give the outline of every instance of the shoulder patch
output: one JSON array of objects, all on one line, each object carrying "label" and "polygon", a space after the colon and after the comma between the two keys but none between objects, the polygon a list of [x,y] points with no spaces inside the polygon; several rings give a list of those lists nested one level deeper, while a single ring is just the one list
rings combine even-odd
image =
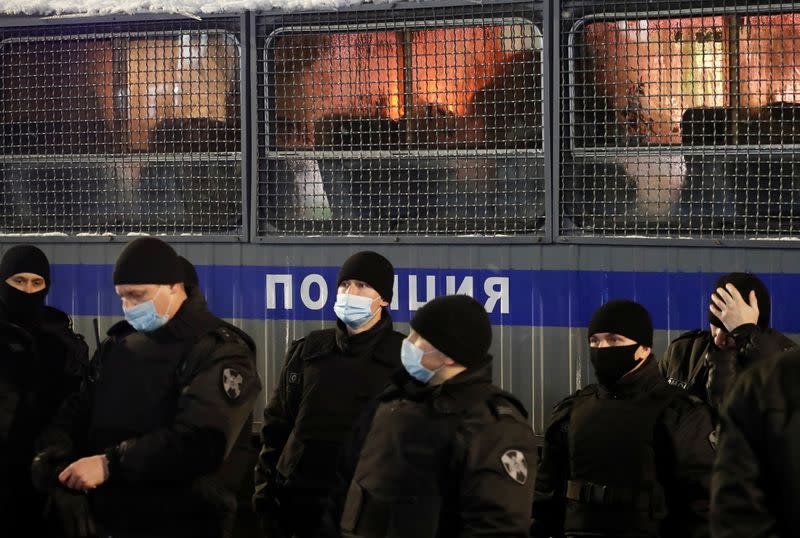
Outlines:
[{"label": "shoulder patch", "polygon": [[226,398],[232,401],[236,400],[241,396],[242,390],[242,386],[244,379],[241,373],[236,369],[231,367],[227,367],[222,370],[221,377],[221,386]]},{"label": "shoulder patch", "polygon": [[217,340],[223,343],[239,343],[244,341],[236,332],[229,328],[225,326],[221,326],[212,331]]},{"label": "shoulder patch", "polygon": [[526,483],[528,475],[528,465],[524,454],[521,450],[515,449],[511,449],[504,452],[500,458],[502,465],[509,477],[519,484],[523,485]]},{"label": "shoulder patch", "polygon": [[526,421],[528,414],[522,403],[509,393],[503,392],[498,392],[490,397],[487,401],[487,405],[496,419],[501,420],[505,418],[511,418],[518,421]]}]

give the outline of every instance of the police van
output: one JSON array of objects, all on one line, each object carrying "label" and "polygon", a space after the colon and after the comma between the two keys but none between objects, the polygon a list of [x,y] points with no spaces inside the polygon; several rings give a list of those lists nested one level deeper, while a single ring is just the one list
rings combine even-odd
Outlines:
[{"label": "police van", "polygon": [[73,13],[45,0],[6,8],[0,22],[0,236],[4,248],[23,242],[39,243],[54,264],[50,303],[72,314],[80,331],[90,335],[93,317],[104,330],[122,315],[111,281],[112,264],[124,244],[136,235],[163,236],[194,264],[213,311],[245,329],[258,343],[259,370],[266,387],[256,411],[262,410],[280,371],[287,344],[309,331],[332,323],[336,269],[352,252],[371,248],[387,256],[398,269],[391,315],[402,324],[430,298],[449,293],[468,293],[484,303],[494,325],[495,381],[518,396],[531,411],[532,428],[541,436],[554,403],[592,380],[585,329],[592,310],[611,298],[633,298],[650,309],[656,329],[656,354],[684,330],[707,327],[708,293],[718,274],[735,270],[756,272],[773,292],[773,326],[788,334],[800,333],[789,300],[800,293],[800,34],[800,4],[730,0],[613,0],[361,2],[310,0],[281,8],[278,1],[223,2],[145,2],[86,2]]}]

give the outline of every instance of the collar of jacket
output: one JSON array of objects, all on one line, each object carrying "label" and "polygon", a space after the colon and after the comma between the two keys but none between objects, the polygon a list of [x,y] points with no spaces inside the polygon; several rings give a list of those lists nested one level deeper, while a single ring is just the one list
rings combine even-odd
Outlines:
[{"label": "collar of jacket", "polygon": [[403,367],[392,375],[392,382],[382,395],[380,400],[405,399],[416,401],[429,400],[438,411],[448,413],[458,412],[473,401],[471,394],[477,390],[483,393],[485,385],[492,383],[492,365],[491,361],[487,364],[477,368],[466,370],[438,385],[423,384],[410,376]]},{"label": "collar of jacket", "polygon": [[658,368],[656,358],[651,354],[640,368],[632,373],[626,375],[621,378],[619,382],[610,389],[602,385],[599,385],[598,393],[600,397],[606,398],[611,396],[623,398],[650,391],[658,385],[666,382]]},{"label": "collar of jacket", "polygon": [[154,332],[162,330],[171,332],[172,336],[180,340],[194,340],[214,329],[220,324],[218,319],[210,311],[204,296],[200,295],[191,295],[183,302],[181,306],[175,314],[164,327]]},{"label": "collar of jacket", "polygon": [[338,319],[334,331],[335,336],[327,352],[332,351],[333,344],[344,355],[356,357],[369,355],[376,361],[392,365],[397,365],[398,349],[392,345],[392,339],[387,337],[393,333],[393,323],[388,311],[384,309],[381,319],[378,323],[367,331],[356,334],[350,334],[344,324]]},{"label": "collar of jacket", "polygon": [[5,303],[0,299],[0,323],[7,323],[20,328],[28,332],[34,333],[40,330],[59,330],[71,327],[71,320],[65,312],[45,304],[42,318],[40,324],[29,326],[24,326],[11,320]]}]

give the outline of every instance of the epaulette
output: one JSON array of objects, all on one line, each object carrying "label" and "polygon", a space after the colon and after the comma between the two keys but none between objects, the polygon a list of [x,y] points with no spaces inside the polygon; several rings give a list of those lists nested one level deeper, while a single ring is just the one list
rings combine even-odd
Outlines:
[{"label": "epaulette", "polygon": [[233,334],[237,339],[242,341],[254,353],[256,352],[256,346],[255,342],[250,335],[238,327],[224,320],[220,320],[222,324],[221,327],[227,330],[226,331]]},{"label": "epaulette", "polygon": [[46,305],[44,311],[44,323],[51,323],[65,326],[71,329],[72,327],[72,321],[68,314],[56,308]]},{"label": "epaulette", "polygon": [[580,389],[575,393],[565,398],[556,403],[553,407],[552,412],[554,414],[571,407],[575,399],[580,396],[582,391]]},{"label": "epaulette", "polygon": [[516,397],[504,391],[492,394],[486,402],[490,410],[497,420],[501,420],[505,418],[511,418],[522,422],[526,421],[528,414],[522,403]]},{"label": "epaulette", "polygon": [[216,337],[219,342],[224,343],[241,342],[242,340],[240,336],[229,328],[225,326],[220,326],[210,333]]},{"label": "epaulette", "polygon": [[551,424],[561,421],[568,416],[574,403],[577,399],[595,394],[597,390],[597,385],[593,384],[578,390],[573,394],[561,400],[553,406],[551,417]]}]

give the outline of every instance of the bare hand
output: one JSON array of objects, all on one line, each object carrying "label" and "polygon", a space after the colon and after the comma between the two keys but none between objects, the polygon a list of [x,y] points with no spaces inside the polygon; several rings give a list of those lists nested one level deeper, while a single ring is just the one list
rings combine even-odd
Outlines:
[{"label": "bare hand", "polygon": [[75,490],[86,491],[93,489],[102,484],[108,479],[108,464],[105,455],[96,455],[79,459],[71,464],[59,474],[58,479],[65,487]]},{"label": "bare hand", "polygon": [[717,288],[716,292],[711,295],[711,299],[712,303],[709,307],[710,312],[718,318],[723,324],[728,332],[731,332],[740,326],[748,324],[757,324],[759,316],[759,309],[755,291],[751,291],[749,298],[749,302],[745,300],[733,284],[728,283],[724,288]]}]

